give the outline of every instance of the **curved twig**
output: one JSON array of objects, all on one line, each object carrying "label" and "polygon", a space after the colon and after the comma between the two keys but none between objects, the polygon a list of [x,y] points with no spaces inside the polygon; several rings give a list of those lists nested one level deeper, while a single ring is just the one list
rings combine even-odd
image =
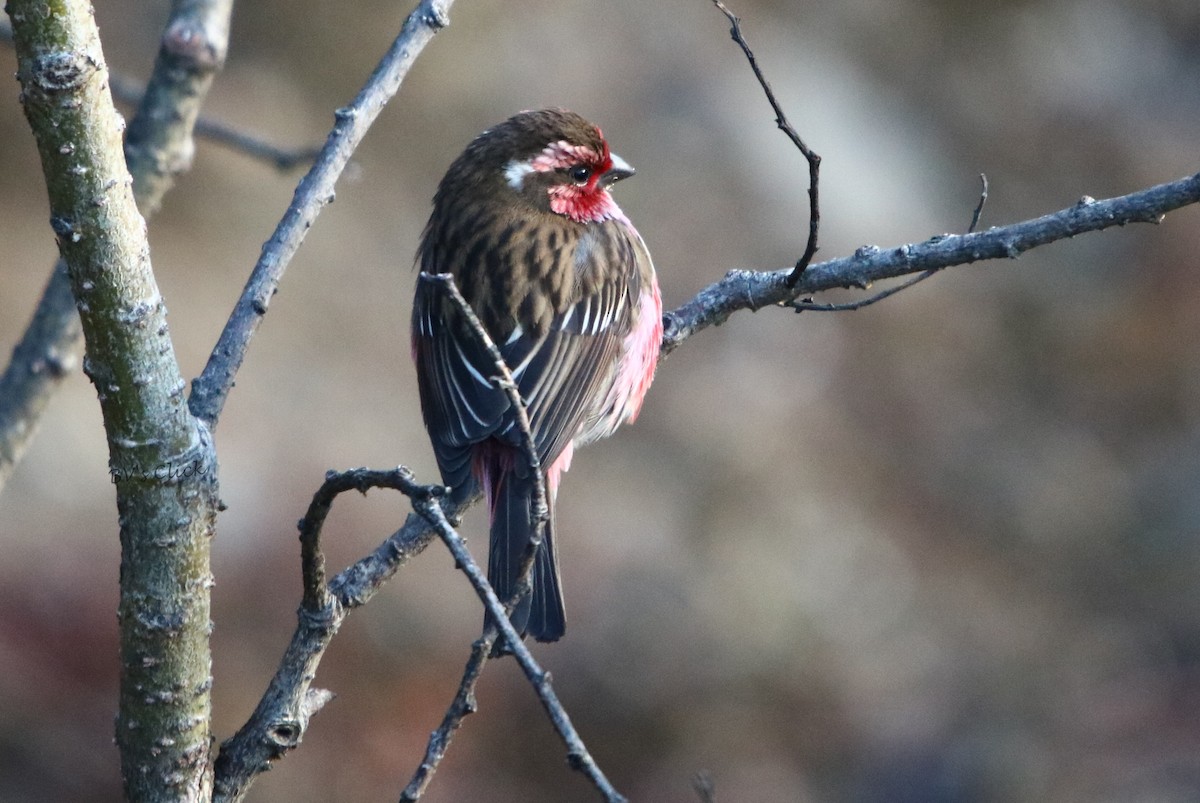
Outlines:
[{"label": "curved twig", "polygon": [[776,116],[776,125],[791,140],[807,161],[809,170],[809,186],[808,191],[810,212],[809,231],[804,251],[793,267],[786,280],[787,287],[795,286],[817,252],[820,221],[819,196],[819,174],[821,157],[807,146],[788,120],[753,52],[741,31],[740,19],[719,0],[713,0],[715,6],[724,14],[731,26],[730,35],[733,40],[742,50]]},{"label": "curved twig", "polygon": [[[931,268],[899,284],[863,299],[851,302],[826,304],[813,302],[811,298],[797,299],[783,304],[799,313],[805,311],[830,312],[856,311],[884,300],[925,280],[939,272],[943,268]],[[966,233],[975,232],[988,197],[988,182],[985,174],[981,173],[979,177],[981,182],[981,192]]]},{"label": "curved twig", "polygon": [[[242,799],[258,775],[300,744],[311,716],[333,697],[331,692],[311,687],[320,663],[330,643],[348,612],[366,601],[374,591],[357,588],[357,599],[344,594],[359,563],[326,584],[325,561],[320,545],[320,532],[335,497],[352,489],[363,493],[372,488],[393,488],[415,499],[440,494],[440,486],[420,486],[405,467],[385,471],[362,469],[328,473],[298,526],[300,532],[303,596],[296,629],[273,677],[251,716],[235,735],[222,744],[214,766],[214,803],[233,803]],[[391,572],[376,568],[376,589],[403,561],[420,551],[432,539],[424,534],[429,525],[415,514],[412,518],[423,525],[418,533],[408,527],[385,541],[393,558]]]}]

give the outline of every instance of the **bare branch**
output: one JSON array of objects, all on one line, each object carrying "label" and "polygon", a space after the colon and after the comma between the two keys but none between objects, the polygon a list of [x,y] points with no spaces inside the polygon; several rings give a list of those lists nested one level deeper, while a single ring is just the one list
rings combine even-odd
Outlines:
[{"label": "bare branch", "polygon": [[431,733],[424,758],[400,796],[400,803],[416,803],[427,789],[457,730],[467,715],[474,713],[477,709],[475,690],[484,666],[492,653],[499,631],[495,624],[489,623],[484,632],[474,643],[455,696],[437,729]]},{"label": "bare branch", "polygon": [[[157,87],[154,97],[169,104],[177,98],[186,99],[185,113],[178,114],[156,103],[141,107],[129,127],[144,134],[139,159],[126,161],[134,180],[134,196],[144,219],[150,219],[178,172],[160,172],[160,165],[185,165],[190,162],[192,112],[202,104],[227,47],[232,0],[175,0],[149,86]],[[32,318],[0,379],[0,490],[31,442],[50,397],[71,372],[78,357],[81,331],[64,261],[57,262]],[[12,30],[7,20],[0,21],[0,40],[12,41]],[[177,45],[182,31],[189,37],[189,46],[181,50]],[[196,60],[190,54],[207,54],[207,58]]]},{"label": "bare branch", "polygon": [[[933,268],[911,278],[902,283],[858,301],[835,304],[820,304],[813,302],[811,298],[798,299],[783,304],[794,309],[798,313],[805,311],[832,312],[855,311],[882,301],[927,279],[939,272],[943,268]],[[975,231],[988,197],[988,182],[985,174],[980,173],[981,193],[973,212],[967,234]]]},{"label": "bare branch", "polygon": [[[372,552],[341,572],[328,583],[330,591],[348,610],[365,605],[386,582],[413,557],[421,553],[433,539],[435,534],[428,522],[418,514],[414,513],[408,516],[403,526],[382,543]],[[481,494],[477,493],[464,501],[457,507],[443,507],[445,514],[454,522],[466,510],[482,498]]]},{"label": "bare branch", "polygon": [[[493,383],[507,394],[517,417],[524,452],[534,478],[535,492],[533,511],[535,528],[523,554],[512,596],[504,603],[505,620],[520,599],[532,591],[530,579],[537,552],[543,540],[545,526],[549,519],[545,482],[525,404],[505,360],[478,318],[458,289],[451,274],[431,275],[422,271],[417,280],[435,284],[450,296],[493,361],[498,376],[492,378]],[[497,624],[489,618],[483,634],[474,644],[458,689],[438,728],[431,733],[424,758],[401,796],[401,802],[418,800],[432,780],[451,742],[454,733],[467,715],[475,711],[474,690],[499,634]]]},{"label": "bare branch", "polygon": [[386,103],[397,91],[415,60],[435,34],[449,24],[448,12],[453,0],[422,0],[406,20],[401,31],[353,102],[335,113],[336,122],[314,165],[298,185],[291,204],[264,249],[200,377],[194,380],[189,404],[194,415],[215,426],[251,340],[266,313],[283,273],[321,210],[334,199],[336,183],[351,156]]},{"label": "bare branch", "polygon": [[[240,131],[228,125],[200,115],[195,121],[194,134],[258,160],[266,162],[283,172],[303,164],[310,163],[321,152],[317,146],[295,149],[285,149]],[[115,99],[122,103],[135,106],[139,103],[145,92],[145,88],[119,74],[111,74],[110,85]]]},{"label": "bare branch", "polygon": [[865,298],[853,302],[837,303],[816,303],[809,297],[780,303],[800,313],[806,311],[823,312],[835,312],[856,311],[886,299],[929,278],[942,269],[935,268],[916,275],[901,283]]},{"label": "bare branch", "polygon": [[785,304],[798,297],[840,287],[866,287],[879,280],[985,260],[1004,258],[1013,259],[1030,249],[1088,232],[1139,222],[1159,223],[1172,210],[1200,202],[1200,174],[1117,197],[1099,201],[1086,196],[1074,205],[1051,214],[1007,226],[959,235],[939,235],[920,243],[882,249],[875,246],[862,246],[854,255],[809,266],[795,286],[786,284],[792,269],[769,271],[732,270],[680,307],[664,314],[663,356],[671,352],[695,333],[723,322],[736,311]]},{"label": "bare branch", "polygon": [[[124,149],[142,214],[153,214],[178,175],[190,168],[195,148],[192,136],[201,105],[216,74],[223,66],[227,53],[233,0],[175,0],[172,13],[163,34],[154,69],[125,135]],[[173,125],[160,125],[162,119],[175,120]]]},{"label": "bare branch", "polygon": [[[229,803],[243,799],[257,775],[300,744],[311,717],[331,698],[333,693],[311,687],[324,653],[350,609],[364,603],[365,599],[350,601],[337,593],[345,584],[344,573],[327,585],[324,558],[320,545],[320,533],[335,497],[352,489],[363,493],[372,488],[390,488],[412,496],[434,495],[445,489],[417,484],[408,470],[401,467],[385,471],[356,469],[345,472],[329,472],[299,524],[301,550],[303,593],[296,629],[275,674],[251,716],[235,735],[222,744],[214,769],[214,801]],[[413,555],[432,539],[417,537],[414,551],[408,552],[395,543],[391,553]],[[393,538],[403,542],[403,530],[384,543],[393,545]],[[387,578],[379,578],[376,588]]]},{"label": "bare branch", "polygon": [[66,377],[71,376],[78,370],[81,333],[79,319],[67,274],[66,263],[60,260],[56,263],[30,322],[13,352],[9,363],[0,378],[0,490],[2,490],[35,435],[42,416],[54,392]]},{"label": "bare branch", "polygon": [[240,131],[233,127],[218,121],[202,117],[196,123],[196,135],[260,161],[267,162],[280,171],[288,171],[300,166],[311,163],[322,151],[319,147],[305,147],[290,149],[281,147]]},{"label": "bare branch", "polygon": [[343,472],[328,472],[322,486],[315,495],[308,510],[297,526],[300,532],[303,590],[302,608],[313,612],[320,611],[329,603],[331,595],[326,577],[324,557],[320,547],[320,531],[337,495],[354,489],[365,495],[371,488],[392,488],[408,495],[420,492],[432,492],[416,484],[410,472],[404,467],[384,471],[361,468]]},{"label": "bare branch", "polygon": [[[475,642],[464,680],[443,725],[444,740],[430,745],[427,760],[405,793],[405,799],[419,799],[461,718],[474,710],[474,685],[498,635],[497,622],[513,651],[568,748],[569,765],[587,775],[609,801],[622,801],[590,756],[553,691],[548,674],[538,666],[505,615],[503,607],[451,524],[441,502],[445,488],[417,484],[408,470],[402,467],[387,471],[356,470],[328,474],[299,525],[301,543],[304,593],[296,630],[276,672],[253,714],[235,735],[222,744],[215,766],[214,801],[229,803],[243,799],[255,777],[300,743],[313,713],[332,697],[331,693],[310,687],[327,647],[349,611],[366,603],[378,588],[408,559],[423,550],[434,533],[442,537],[480,596],[492,620],[483,637]],[[364,492],[370,488],[393,488],[411,497],[416,514],[373,553],[341,573],[326,586],[324,560],[319,541],[321,528],[335,498],[350,489]]]},{"label": "bare branch", "polygon": [[809,232],[804,252],[795,264],[786,281],[788,287],[794,286],[817,252],[820,220],[819,201],[819,173],[821,158],[805,144],[787,118],[759,64],[755,55],[742,34],[739,18],[730,11],[721,0],[713,0],[714,4],[725,16],[731,24],[731,37],[743,51],[776,116],[776,125],[785,133],[806,159],[809,169],[809,189],[810,217]]},{"label": "bare branch", "polygon": [[[508,619],[503,603],[498,599],[482,571],[474,561],[463,540],[448,522],[437,498],[430,496],[422,498],[413,496],[414,508],[429,521],[454,556],[459,567],[467,576],[490,615],[491,624],[499,629],[567,748],[569,766],[585,775],[609,803],[624,803],[625,798],[614,789],[588,751],[553,689],[549,673],[540,667]],[[474,650],[481,650],[487,641],[487,634],[476,645]],[[402,801],[419,799],[419,792],[417,797],[401,797]]]}]

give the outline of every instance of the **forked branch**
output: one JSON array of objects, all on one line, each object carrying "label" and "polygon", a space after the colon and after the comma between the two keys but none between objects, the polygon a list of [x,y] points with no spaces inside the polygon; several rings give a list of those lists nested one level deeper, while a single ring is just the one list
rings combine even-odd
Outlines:
[{"label": "forked branch", "polygon": [[[506,606],[498,599],[483,573],[475,562],[461,537],[448,523],[436,499],[414,499],[414,506],[434,527],[454,556],[459,567],[467,576],[488,612],[491,623],[490,630],[497,626],[566,747],[569,766],[585,775],[608,803],[624,803],[626,799],[614,788],[591,756],[552,687],[550,673],[541,668],[523,642],[506,615]],[[490,650],[489,633],[485,634],[474,646],[468,670],[484,650]],[[401,800],[416,801],[420,795],[409,796],[410,786]],[[460,696],[467,680],[466,674],[460,690]],[[479,666],[487,658],[483,653]],[[466,694],[468,700],[474,695]]]},{"label": "forked branch", "polygon": [[882,249],[872,245],[862,246],[851,256],[810,265],[794,286],[788,283],[792,268],[770,271],[732,270],[679,308],[664,314],[663,355],[668,354],[697,332],[725,321],[735,312],[786,304],[797,298],[832,289],[852,287],[868,288],[875,281],[985,260],[1014,259],[1030,249],[1092,231],[1139,222],[1159,223],[1172,210],[1200,202],[1200,173],[1123,196],[1098,201],[1086,196],[1071,206],[1032,220],[961,235],[937,235],[923,242]]},{"label": "forked branch", "polygon": [[363,493],[372,488],[390,488],[415,498],[439,493],[442,488],[417,484],[408,470],[402,467],[385,471],[362,469],[328,473],[299,524],[303,591],[296,629],[275,674],[251,716],[235,735],[222,744],[214,768],[214,803],[233,803],[242,799],[258,775],[299,745],[311,718],[333,695],[311,685],[326,650],[348,611],[363,604],[409,558],[423,550],[430,541],[429,528],[422,518],[411,517],[422,526],[402,528],[375,551],[387,554],[379,560],[374,553],[327,582],[324,557],[320,542],[321,530],[335,498],[351,489]]},{"label": "forked branch", "polygon": [[[941,268],[931,268],[900,283],[868,297],[851,302],[836,304],[815,303],[811,298],[797,299],[783,304],[796,310],[797,313],[805,311],[833,312],[854,311],[870,306],[907,289],[929,278],[941,270]],[[979,199],[974,209],[967,233],[971,233],[976,230],[988,197],[988,182],[985,174],[980,173],[981,189]]]}]

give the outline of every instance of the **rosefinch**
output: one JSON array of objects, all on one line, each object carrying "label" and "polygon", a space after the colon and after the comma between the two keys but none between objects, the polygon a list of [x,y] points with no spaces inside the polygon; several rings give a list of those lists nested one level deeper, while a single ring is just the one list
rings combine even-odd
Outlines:
[{"label": "rosefinch", "polygon": [[[439,186],[417,256],[422,272],[452,274],[460,291],[502,353],[526,406],[552,512],[533,567],[532,589],[510,617],[517,631],[541,641],[558,640],[566,628],[552,513],[561,474],[569,467],[575,447],[612,434],[622,422],[635,420],[655,370],[662,333],[661,301],[652,261],[642,239],[610,195],[610,185],[635,171],[611,151],[599,128],[568,110],[522,112],[478,136],[452,164]],[[493,362],[450,298],[433,283],[418,281],[412,319],[412,345],[423,414],[443,479],[459,502],[471,494],[477,482],[486,495],[491,516],[488,577],[502,601],[513,594],[522,557],[534,531],[532,511],[535,488],[509,397],[488,380],[496,373]]]}]

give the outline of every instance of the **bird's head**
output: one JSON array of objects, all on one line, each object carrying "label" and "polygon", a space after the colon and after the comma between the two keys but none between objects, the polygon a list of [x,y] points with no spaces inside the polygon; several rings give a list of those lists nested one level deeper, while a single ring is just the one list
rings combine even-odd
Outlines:
[{"label": "bird's head", "polygon": [[583,223],[624,217],[608,192],[613,183],[634,174],[633,167],[611,151],[599,128],[573,112],[555,109],[522,112],[479,135],[450,168],[438,196],[462,192],[475,196],[480,193],[500,203],[552,213]]}]

